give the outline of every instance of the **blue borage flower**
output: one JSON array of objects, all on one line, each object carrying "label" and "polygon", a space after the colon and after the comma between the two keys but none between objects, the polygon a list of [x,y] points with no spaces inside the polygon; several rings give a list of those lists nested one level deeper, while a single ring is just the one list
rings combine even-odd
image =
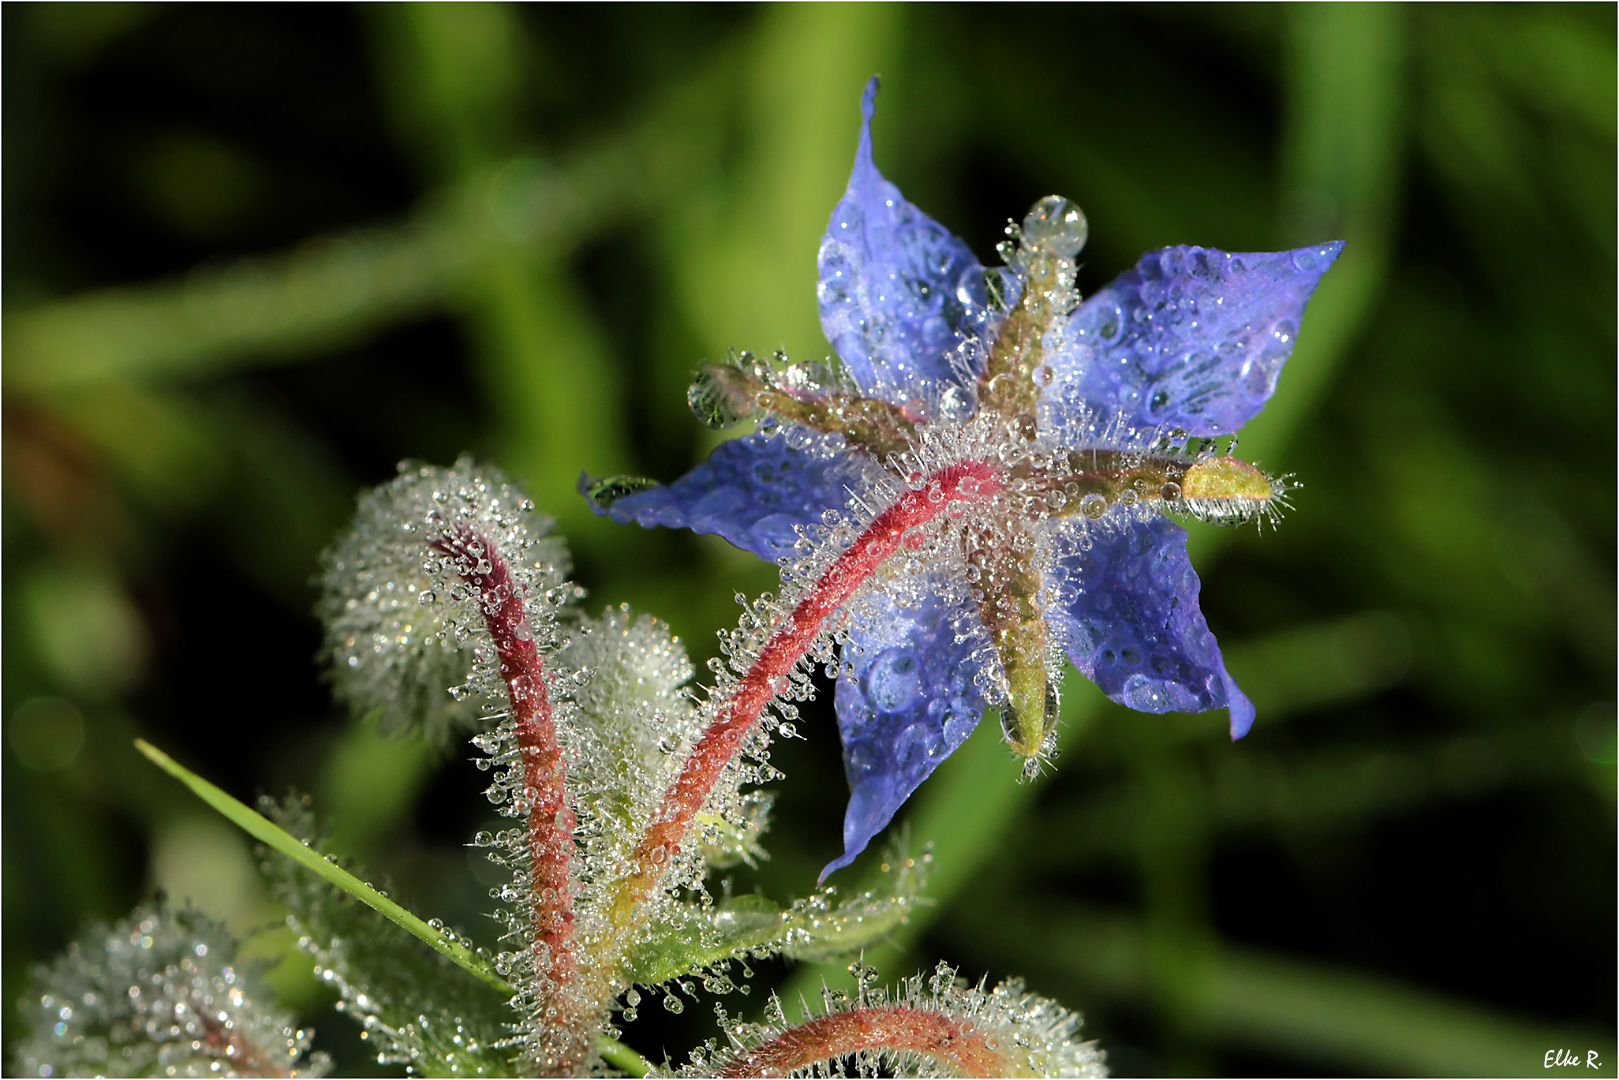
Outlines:
[{"label": "blue borage flower", "polygon": [[989,457],[1004,469],[1011,487],[992,512],[943,514],[863,587],[841,626],[836,708],[851,792],[844,828],[845,852],[826,872],[850,863],[937,765],[965,741],[990,706],[999,706],[1006,740],[1034,769],[1052,744],[1063,655],[1119,704],[1145,712],[1229,710],[1232,738],[1248,732],[1255,709],[1230,676],[1197,602],[1200,586],[1174,513],[1225,523],[1273,517],[1287,487],[1217,446],[1264,407],[1292,350],[1305,304],[1343,246],[1335,242],[1286,252],[1237,254],[1183,245],[1155,251],[1083,303],[1074,287],[1075,259],[1088,234],[1079,208],[1056,195],[1040,201],[1000,247],[1005,267],[985,269],[962,241],[905,200],[873,163],[870,132],[877,82],[872,79],[863,98],[864,121],[852,175],[819,250],[819,313],[841,364],[762,363],[747,353],[701,371],[689,397],[698,416],[718,428],[760,414],[759,431],[721,445],[708,460],[669,486],[624,477],[580,484],[598,511],[617,520],[713,533],[793,572],[811,566],[811,551],[847,543],[850,530],[951,460]]}]

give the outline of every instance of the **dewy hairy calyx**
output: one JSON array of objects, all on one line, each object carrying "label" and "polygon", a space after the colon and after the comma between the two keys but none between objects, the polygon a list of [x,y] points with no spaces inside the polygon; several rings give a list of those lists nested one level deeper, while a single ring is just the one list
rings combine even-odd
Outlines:
[{"label": "dewy hairy calyx", "polygon": [[[826,619],[915,529],[967,494],[984,499],[1000,489],[992,468],[962,465],[898,501],[810,585],[799,587],[790,619],[770,619],[768,603],[751,610],[728,640],[729,666],[703,701],[683,690],[692,672],[677,641],[658,623],[619,608],[593,620],[578,609],[579,594],[561,578],[560,553],[531,505],[495,473],[464,460],[449,470],[406,464],[396,480],[363,497],[354,529],[327,556],[328,647],[338,691],[360,710],[396,708],[374,666],[398,680],[401,655],[432,656],[453,644],[471,652],[459,694],[484,700],[487,732],[473,738],[496,773],[488,798],[519,826],[475,839],[512,877],[496,892],[508,947],[492,960],[515,989],[508,1036],[485,1034],[476,1045],[508,1048],[517,1067],[539,1075],[576,1074],[595,1067],[614,1006],[633,1019],[645,988],[667,983],[664,1006],[678,1010],[694,974],[712,991],[736,988],[726,972],[734,962],[780,952],[817,958],[856,951],[905,918],[917,881],[915,859],[903,858],[891,890],[834,903],[829,892],[786,910],[717,903],[704,889],[709,867],[757,855],[767,804],[756,788],[777,775],[767,762],[770,732],[794,717],[793,701],[809,695],[804,658],[824,648]],[[728,1075],[777,1072],[783,1045],[795,1047],[789,1069],[811,1068],[852,1055],[958,1069],[963,1038],[980,1050],[967,1066],[1023,1074],[1049,1060],[1096,1072],[1101,1058],[1074,1038],[1076,1017],[1016,989],[958,989],[952,974],[927,996],[914,988],[880,1009],[839,1006],[801,1026],[733,1026],[731,1036],[776,1046],[754,1062],[727,1059]],[[381,995],[344,976],[349,1009],[375,1018]],[[411,1041],[379,1018],[370,1028],[405,1046]],[[416,600],[407,619],[400,595]]]}]

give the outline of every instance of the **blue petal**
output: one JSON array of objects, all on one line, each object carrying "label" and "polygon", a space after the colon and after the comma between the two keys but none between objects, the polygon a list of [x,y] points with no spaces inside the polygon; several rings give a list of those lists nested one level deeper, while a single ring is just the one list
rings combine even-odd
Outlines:
[{"label": "blue petal", "polygon": [[1234,432],[1260,411],[1275,389],[1283,364],[1291,356],[1306,303],[1344,245],[1336,242],[1286,252],[1233,254],[1184,245],[1145,254],[1137,265],[1083,303],[1061,329],[1048,362],[1056,374],[1044,397],[1046,427],[1074,446],[1116,420],[1142,432],[1164,426],[1203,436]]},{"label": "blue petal", "polygon": [[819,307],[824,331],[857,384],[868,394],[898,404],[928,400],[942,386],[970,376],[982,361],[975,348],[988,314],[982,268],[966,244],[912,205],[877,170],[872,157],[870,127],[878,81],[871,79],[862,101],[864,120],[855,163],[845,195],[833,213],[819,252]]},{"label": "blue petal", "polygon": [[1126,520],[1120,527],[1090,529],[1091,548],[1081,551],[1080,531],[1059,534],[1053,581],[1055,611],[1047,611],[1073,664],[1116,702],[1141,712],[1200,712],[1222,707],[1230,710],[1230,732],[1233,740],[1246,734],[1254,720],[1254,707],[1226,671],[1220,649],[1197,604],[1201,585],[1187,555],[1185,530],[1167,519],[1155,518],[1145,522]]},{"label": "blue petal", "polygon": [[844,509],[850,492],[870,486],[868,471],[877,467],[864,455],[831,445],[835,441],[796,428],[770,438],[758,433],[720,444],[707,460],[670,485],[656,487],[619,499],[598,512],[623,523],[691,529],[699,533],[720,535],[734,545],[773,563],[799,540],[796,526],[819,524],[826,509]]},{"label": "blue petal", "polygon": [[[850,634],[855,647],[847,655],[855,670],[838,678],[836,710],[851,794],[844,825],[845,853],[822,870],[821,879],[852,862],[930,773],[968,738],[983,716],[986,705],[977,681],[988,640],[975,612],[964,606],[949,604],[931,589],[920,607],[902,610],[886,595],[872,596]],[[958,628],[965,630],[966,641],[957,642]]]}]

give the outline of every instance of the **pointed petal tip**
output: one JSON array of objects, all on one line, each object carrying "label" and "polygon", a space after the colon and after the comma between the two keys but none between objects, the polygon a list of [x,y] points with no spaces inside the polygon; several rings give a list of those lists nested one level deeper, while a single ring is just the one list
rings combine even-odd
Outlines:
[{"label": "pointed petal tip", "polygon": [[873,156],[871,126],[875,111],[875,101],[879,89],[880,77],[874,74],[868,82],[862,95],[861,108],[863,119],[854,166],[849,181],[848,188],[851,192],[867,184],[883,181],[881,175],[876,169]]},{"label": "pointed petal tip", "polygon": [[987,309],[980,265],[968,245],[906,200],[874,163],[872,124],[881,77],[869,78],[862,97],[863,120],[843,198],[833,210],[818,255],[818,302],[823,330],[863,393],[898,404],[931,394],[934,385],[959,381],[954,359],[966,341],[983,337]]},{"label": "pointed petal tip", "polygon": [[822,885],[831,874],[850,865],[864,849],[864,844],[860,849],[853,851],[847,851],[841,856],[826,865],[820,873],[817,880],[817,886]]},{"label": "pointed petal tip", "polygon": [[1335,262],[1346,246],[1346,241],[1330,241],[1290,250],[1294,265],[1299,270],[1307,272],[1314,271],[1317,278],[1324,274]]},{"label": "pointed petal tip", "polygon": [[888,825],[905,797],[894,799],[891,783],[879,783],[874,790],[871,784],[853,785],[845,814],[843,830],[844,853],[826,865],[819,876],[818,883],[823,883],[830,874],[851,864],[866,850],[872,839]]},{"label": "pointed petal tip", "polygon": [[1227,692],[1230,723],[1229,729],[1231,741],[1236,741],[1242,738],[1250,731],[1256,717],[1256,710],[1253,704],[1227,674],[1224,678]]}]

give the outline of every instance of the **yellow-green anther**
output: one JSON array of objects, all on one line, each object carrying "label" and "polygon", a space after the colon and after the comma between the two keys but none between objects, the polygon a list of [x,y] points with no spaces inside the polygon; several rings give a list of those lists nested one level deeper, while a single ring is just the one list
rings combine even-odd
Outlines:
[{"label": "yellow-green anther", "polygon": [[1275,495],[1273,480],[1254,465],[1233,457],[1215,457],[1208,460],[1195,463],[1187,468],[1181,481],[1183,498],[1189,499],[1227,499],[1266,502]]},{"label": "yellow-green anther", "polygon": [[1041,578],[1030,557],[1033,548],[1026,530],[1019,528],[1013,536],[974,531],[969,537],[967,556],[983,586],[979,611],[990,634],[1006,676],[1007,701],[1002,705],[1002,727],[1007,742],[1018,754],[1031,758],[1039,754],[1056,720],[1056,696],[1047,674],[1048,632],[1039,602]]},{"label": "yellow-green anther", "polygon": [[1197,519],[1216,524],[1230,525],[1252,520],[1275,519],[1280,508],[1287,506],[1285,480],[1274,480],[1257,467],[1234,457],[1215,457],[1190,465],[1181,479],[1181,509]]},{"label": "yellow-green anther", "polygon": [[1251,464],[1230,456],[1213,456],[1197,459],[1119,451],[1087,450],[1022,462],[1012,473],[1032,500],[1040,501],[1050,516],[1081,516],[1099,520],[1114,506],[1158,505],[1215,524],[1233,524],[1276,515],[1286,504],[1286,480],[1275,480]]},{"label": "yellow-green anther", "polygon": [[1055,725],[1058,711],[1055,688],[1050,684],[1045,662],[1046,642],[1046,625],[1042,618],[1035,619],[1008,628],[995,636],[1007,678],[1007,699],[1002,707],[1003,734],[1009,746],[1026,759],[1038,756]]}]

